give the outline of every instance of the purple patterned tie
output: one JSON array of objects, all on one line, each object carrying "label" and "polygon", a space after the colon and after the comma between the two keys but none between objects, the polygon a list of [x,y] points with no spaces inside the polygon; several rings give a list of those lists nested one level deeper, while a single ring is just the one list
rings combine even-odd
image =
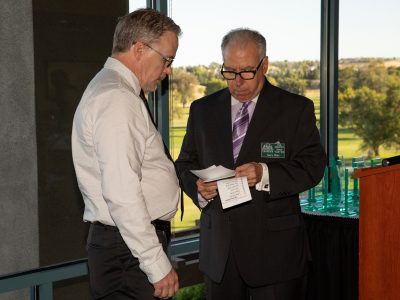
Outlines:
[{"label": "purple patterned tie", "polygon": [[233,146],[233,153],[234,161],[236,164],[236,160],[239,154],[243,141],[244,140],[249,123],[249,118],[248,107],[251,102],[252,101],[246,101],[248,102],[244,102],[242,106],[237,113],[234,121],[233,124],[232,140]]}]

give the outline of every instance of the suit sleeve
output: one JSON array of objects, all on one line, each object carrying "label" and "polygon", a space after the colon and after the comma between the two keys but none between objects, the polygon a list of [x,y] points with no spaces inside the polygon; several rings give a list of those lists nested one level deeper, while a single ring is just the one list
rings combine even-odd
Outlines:
[{"label": "suit sleeve", "polygon": [[316,126],[316,121],[314,111],[314,107],[312,101],[307,99],[306,104],[301,112],[295,128],[295,132],[291,150],[290,149],[288,160],[276,162],[268,163],[268,167],[270,179],[270,199],[276,199],[300,193],[317,185],[323,176],[324,170],[327,163],[325,152],[320,142],[320,137],[319,132]]},{"label": "suit sleeve", "polygon": [[176,162],[177,169],[180,175],[183,185],[183,189],[188,196],[193,200],[194,204],[200,208],[198,200],[197,185],[196,186],[197,177],[189,171],[194,170],[200,169],[200,166],[198,150],[196,146],[195,135],[194,116],[194,109],[195,101],[191,105],[187,124],[186,133],[182,145],[180,153]]}]

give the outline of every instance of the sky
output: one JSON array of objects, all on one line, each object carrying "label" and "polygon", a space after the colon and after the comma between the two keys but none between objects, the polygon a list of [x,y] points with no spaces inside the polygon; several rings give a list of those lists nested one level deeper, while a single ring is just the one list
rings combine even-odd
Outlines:
[{"label": "sky", "polygon": [[[240,27],[246,27],[259,31],[267,39],[267,51],[270,61],[279,61],[320,60],[320,0],[191,0],[170,0],[169,14],[182,29],[183,34],[180,38],[178,52],[173,66],[182,66],[203,64],[207,65],[212,62],[222,63],[220,45],[222,38],[229,30]],[[400,0],[341,0],[339,8],[339,58],[364,57],[400,57]],[[130,10],[145,6],[146,0],[130,0]]]}]

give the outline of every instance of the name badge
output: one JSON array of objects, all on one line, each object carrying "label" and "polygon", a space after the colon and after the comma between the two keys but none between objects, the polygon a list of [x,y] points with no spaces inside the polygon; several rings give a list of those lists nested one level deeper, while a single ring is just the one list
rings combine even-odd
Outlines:
[{"label": "name badge", "polygon": [[261,143],[261,157],[264,158],[285,158],[285,143],[275,142],[277,143]]}]

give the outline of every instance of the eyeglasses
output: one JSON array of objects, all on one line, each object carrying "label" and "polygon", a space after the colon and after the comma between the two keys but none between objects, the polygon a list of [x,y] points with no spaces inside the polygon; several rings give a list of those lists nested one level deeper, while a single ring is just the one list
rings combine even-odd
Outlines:
[{"label": "eyeglasses", "polygon": [[255,76],[260,67],[262,62],[263,62],[264,58],[262,58],[259,63],[255,69],[256,70],[246,70],[238,72],[223,70],[224,66],[224,64],[223,64],[220,72],[223,77],[227,80],[232,80],[236,79],[237,74],[238,75],[244,80],[250,80],[254,79]]},{"label": "eyeglasses", "polygon": [[147,43],[143,43],[144,45],[148,47],[154,51],[158,54],[160,55],[164,62],[164,66],[165,68],[169,68],[172,64],[174,60],[174,58],[164,56],[162,53],[152,47],[148,44]]}]

